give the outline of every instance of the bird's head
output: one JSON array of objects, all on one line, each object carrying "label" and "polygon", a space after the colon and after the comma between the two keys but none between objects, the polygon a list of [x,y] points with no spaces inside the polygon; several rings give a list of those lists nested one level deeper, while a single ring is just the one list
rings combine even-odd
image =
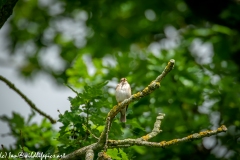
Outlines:
[{"label": "bird's head", "polygon": [[127,79],[125,78],[121,78],[121,80],[119,81],[123,82],[127,82]]}]

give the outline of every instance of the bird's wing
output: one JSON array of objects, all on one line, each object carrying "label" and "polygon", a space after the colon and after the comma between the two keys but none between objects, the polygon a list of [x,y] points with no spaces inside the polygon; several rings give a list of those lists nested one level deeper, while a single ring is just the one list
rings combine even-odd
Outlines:
[{"label": "bird's wing", "polygon": [[115,89],[116,90],[120,84],[118,84]]}]

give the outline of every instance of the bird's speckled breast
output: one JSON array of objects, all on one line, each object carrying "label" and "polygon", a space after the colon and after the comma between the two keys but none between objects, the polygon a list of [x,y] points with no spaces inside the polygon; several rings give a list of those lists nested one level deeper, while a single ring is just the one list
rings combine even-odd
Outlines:
[{"label": "bird's speckled breast", "polygon": [[129,94],[128,88],[130,88],[130,85],[127,83],[123,84],[125,85],[120,84],[120,90],[117,90],[116,93],[116,98],[118,102],[122,102],[124,100],[130,97],[131,95],[131,91]]}]

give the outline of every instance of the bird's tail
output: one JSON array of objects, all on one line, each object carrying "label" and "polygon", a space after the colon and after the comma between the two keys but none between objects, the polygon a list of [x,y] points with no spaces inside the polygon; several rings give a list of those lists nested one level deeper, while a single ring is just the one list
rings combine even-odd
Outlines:
[{"label": "bird's tail", "polygon": [[120,121],[123,123],[127,122],[126,121],[126,108],[128,107],[125,108],[120,111]]},{"label": "bird's tail", "polygon": [[123,114],[121,113],[120,121],[124,123],[126,122],[126,114]]}]

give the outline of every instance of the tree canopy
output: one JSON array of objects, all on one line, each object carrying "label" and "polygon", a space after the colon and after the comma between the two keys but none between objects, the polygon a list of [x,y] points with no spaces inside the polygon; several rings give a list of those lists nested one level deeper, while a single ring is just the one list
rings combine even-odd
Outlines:
[{"label": "tree canopy", "polygon": [[[125,129],[116,117],[112,123],[108,138],[115,139],[138,138],[150,132],[159,112],[166,114],[161,126],[162,133],[151,140],[155,142],[165,141],[186,136],[205,129],[215,129],[223,124],[228,127],[228,132],[195,141],[180,144],[162,149],[136,146],[118,149],[108,149],[108,154],[115,159],[237,159],[240,155],[240,119],[240,73],[240,3],[236,0],[225,0],[221,1],[209,0],[197,1],[189,0],[147,1],[125,0],[119,1],[101,0],[97,1],[73,0],[69,1],[65,0],[32,0],[30,1],[18,1],[9,22],[8,41],[9,56],[13,58],[20,54],[24,60],[16,67],[23,78],[32,79],[40,72],[46,73],[54,79],[59,86],[66,84],[76,93],[76,97],[69,97],[71,108],[67,111],[60,111],[58,121],[64,125],[56,132],[47,120],[43,118],[42,125],[37,125],[30,122],[35,113],[26,120],[15,112],[12,118],[2,115],[1,120],[9,123],[11,133],[17,140],[11,151],[19,151],[24,140],[24,150],[35,151],[69,153],[96,141],[93,135],[99,137],[104,127],[106,115],[116,103],[114,93],[116,85],[122,77],[126,77],[132,88],[132,93],[136,93],[142,90],[162,72],[171,58],[176,60],[174,68],[161,82],[161,87],[149,95],[129,105],[126,125]],[[0,4],[3,11],[6,1],[2,1]],[[27,136],[22,138],[21,133],[32,133]],[[6,21],[2,18],[2,24]]]}]

